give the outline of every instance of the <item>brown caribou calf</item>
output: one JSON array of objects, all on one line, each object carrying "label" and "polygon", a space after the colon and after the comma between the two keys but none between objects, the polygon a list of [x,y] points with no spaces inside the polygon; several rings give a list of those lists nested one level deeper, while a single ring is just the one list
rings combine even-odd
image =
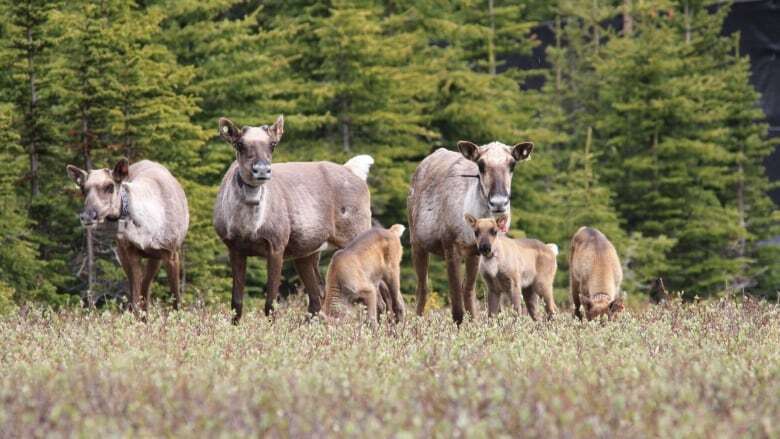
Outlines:
[{"label": "brown caribou calf", "polygon": [[570,284],[575,316],[582,320],[580,305],[584,307],[586,318],[590,320],[606,313],[611,318],[624,309],[623,300],[620,294],[620,285],[622,281],[622,268],[615,248],[605,235],[596,229],[588,227],[581,227],[572,238],[569,262]]},{"label": "brown caribou calf", "polygon": [[[181,248],[187,232],[189,221],[187,200],[181,185],[165,167],[157,163],[145,160],[130,165],[127,159],[121,159],[113,169],[84,170],[71,165],[66,166],[68,173],[80,188],[85,198],[84,209],[79,216],[84,227],[90,228],[106,221],[118,221],[117,254],[129,282],[131,310],[137,311],[139,307],[146,312],[150,301],[150,287],[162,262],[166,267],[170,291],[174,298],[174,308],[178,309],[181,304],[180,280],[182,271],[181,260]],[[144,270],[142,258],[149,258]]]},{"label": "brown caribou calf", "polygon": [[382,308],[380,301],[386,302],[387,308],[392,308],[397,322],[402,321],[405,310],[404,301],[400,292],[400,264],[402,257],[402,247],[400,239],[405,229],[404,225],[396,224],[387,229],[376,227],[361,234],[345,247],[334,254],[326,276],[326,291],[324,313],[327,318],[334,317],[334,300],[340,300],[347,303],[364,302],[368,312],[369,322],[377,321],[378,316],[377,311]]},{"label": "brown caribou calf", "polygon": [[519,313],[521,292],[531,318],[537,321],[536,306],[537,295],[544,300],[548,318],[552,318],[557,311],[553,296],[553,283],[557,267],[556,257],[559,251],[555,244],[546,244],[534,239],[513,239],[498,233],[506,227],[507,218],[504,214],[494,218],[486,218],[478,219],[466,213],[465,219],[474,232],[477,243],[477,250],[481,256],[479,271],[488,288],[488,307],[489,317],[499,313],[501,293],[509,293],[514,310]]}]

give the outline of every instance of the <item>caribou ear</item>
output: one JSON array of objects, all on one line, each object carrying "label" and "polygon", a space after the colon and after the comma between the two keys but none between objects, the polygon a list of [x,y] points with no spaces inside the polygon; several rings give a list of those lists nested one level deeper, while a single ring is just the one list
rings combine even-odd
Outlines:
[{"label": "caribou ear", "polygon": [[522,142],[513,146],[512,153],[513,158],[517,161],[523,161],[529,158],[534,146],[532,142]]},{"label": "caribou ear", "polygon": [[466,158],[472,161],[477,161],[479,156],[479,147],[475,144],[471,142],[467,141],[458,141],[457,145],[462,155]]},{"label": "caribou ear", "polygon": [[269,134],[273,137],[276,142],[280,141],[283,135],[284,131],[284,116],[280,114],[274,124],[270,126],[268,130]]},{"label": "caribou ear", "polygon": [[232,144],[239,140],[241,135],[240,131],[236,126],[229,118],[221,117],[218,124],[220,136],[227,142]]},{"label": "caribou ear", "polygon": [[78,186],[83,187],[85,180],[86,182],[87,172],[75,166],[71,165],[67,165],[66,169],[70,177]]},{"label": "caribou ear", "polygon": [[620,293],[617,298],[609,305],[609,311],[614,314],[615,313],[623,311],[625,307],[624,302],[624,296]]},{"label": "caribou ear", "polygon": [[495,218],[495,220],[499,230],[504,231],[506,231],[507,224],[508,220],[508,218],[506,214],[502,214]]},{"label": "caribou ear", "polygon": [[123,158],[118,161],[114,167],[112,172],[112,176],[115,182],[119,183],[128,177],[129,171],[129,162],[127,158]]},{"label": "caribou ear", "polygon": [[475,217],[468,213],[467,212],[464,216],[464,217],[468,225],[473,228],[476,226],[477,220]]}]

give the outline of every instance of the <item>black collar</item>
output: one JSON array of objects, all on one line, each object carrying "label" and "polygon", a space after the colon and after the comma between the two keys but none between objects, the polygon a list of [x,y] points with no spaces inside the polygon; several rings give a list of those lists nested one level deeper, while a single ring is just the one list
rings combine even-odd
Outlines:
[{"label": "black collar", "polygon": [[240,175],[240,174],[237,170],[236,175],[236,183],[240,192],[241,202],[248,206],[256,207],[259,203],[255,202],[246,202],[246,196],[245,192],[247,187],[258,190],[261,188],[258,186],[252,186],[244,182]]},{"label": "black collar", "polygon": [[126,191],[123,189],[121,183],[120,186],[119,192],[120,200],[120,211],[119,216],[115,217],[106,217],[106,221],[114,222],[125,219],[129,217],[129,197]]},{"label": "black collar", "polygon": [[122,190],[120,185],[120,214],[119,219],[126,219],[129,215],[129,197],[126,190]]}]

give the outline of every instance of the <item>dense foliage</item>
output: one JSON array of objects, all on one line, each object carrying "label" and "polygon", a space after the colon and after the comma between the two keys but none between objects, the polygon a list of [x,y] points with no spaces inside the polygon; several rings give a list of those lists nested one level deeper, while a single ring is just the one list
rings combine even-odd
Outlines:
[{"label": "dense foliage", "polygon": [[[158,160],[170,168],[187,190],[192,220],[185,251],[187,302],[225,302],[230,287],[225,251],[211,227],[211,209],[217,186],[235,154],[216,134],[216,119],[223,115],[245,125],[270,123],[278,113],[286,114],[286,131],[274,160],[345,160],[358,153],[370,153],[377,161],[370,178],[374,217],[383,224],[406,223],[406,192],[415,165],[436,146],[453,147],[457,140],[518,142],[531,139],[536,145],[533,160],[518,167],[513,184],[513,233],[557,243],[562,248],[558,288],[565,288],[567,241],[580,225],[598,226],[615,242],[624,261],[628,293],[646,292],[651,280],[663,276],[669,289],[684,290],[687,298],[740,290],[774,298],[780,285],[780,248],[758,244],[779,233],[777,208],[770,199],[762,160],[772,151],[749,78],[749,62],[738,53],[737,38],[719,34],[726,7],[714,13],[698,1],[625,2],[600,0],[519,1],[252,1],[222,0],[78,1],[2,0],[0,8],[0,142],[0,230],[0,308],[32,300],[53,304],[72,302],[90,286],[99,294],[122,291],[123,274],[116,263],[110,235],[95,235],[96,264],[86,264],[84,231],[75,220],[81,197],[63,169],[67,163],[90,167],[111,167],[120,156]],[[521,71],[512,62],[539,44],[532,30],[542,24],[553,27],[557,42],[546,49],[551,66]],[[253,260],[250,270],[249,295],[262,295],[265,265]],[[431,276],[435,291],[446,288],[441,266],[434,264]],[[415,280],[406,257],[402,289],[411,293]],[[624,32],[604,24],[621,15],[632,24]],[[525,87],[530,77],[546,79],[541,90]]]},{"label": "dense foliage", "polygon": [[237,327],[230,324],[227,305],[168,314],[154,311],[145,324],[127,314],[74,311],[48,312],[30,311],[0,318],[3,372],[0,376],[0,434],[4,437],[192,437],[240,436],[279,437],[777,437],[776,417],[780,409],[780,308],[767,302],[722,300],[701,304],[676,304],[623,314],[615,323],[579,323],[568,315],[551,322],[535,323],[526,316],[503,315],[490,321],[468,322],[457,329],[448,312],[437,311],[397,326],[368,327],[355,320],[332,325],[304,322],[304,303],[282,308],[274,321],[252,312]]}]

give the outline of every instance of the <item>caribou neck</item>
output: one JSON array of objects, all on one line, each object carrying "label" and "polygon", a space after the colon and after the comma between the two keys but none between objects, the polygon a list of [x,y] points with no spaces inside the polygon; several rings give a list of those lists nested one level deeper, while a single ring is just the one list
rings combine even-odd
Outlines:
[{"label": "caribou neck", "polygon": [[483,218],[491,215],[488,206],[488,199],[483,190],[478,176],[468,176],[468,183],[464,198],[464,213],[468,213],[478,218]]},{"label": "caribou neck", "polygon": [[259,186],[251,186],[247,184],[241,179],[240,174],[236,171],[236,187],[237,185],[238,198],[245,206],[259,210],[266,201],[268,192],[267,183]]}]

